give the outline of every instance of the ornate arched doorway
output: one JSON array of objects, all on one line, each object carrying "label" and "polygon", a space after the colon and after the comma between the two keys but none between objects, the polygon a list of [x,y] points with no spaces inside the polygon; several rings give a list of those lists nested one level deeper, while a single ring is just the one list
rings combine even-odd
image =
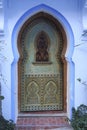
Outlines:
[{"label": "ornate arched doorway", "polygon": [[28,112],[35,111],[39,112],[39,111],[43,112],[46,111],[51,112],[49,111],[65,112],[67,107],[66,100],[66,89],[67,83],[66,85],[67,71],[67,66],[66,61],[64,57],[66,49],[67,44],[66,37],[64,30],[59,22],[52,16],[46,13],[40,12],[30,18],[25,22],[20,31],[18,37],[18,48],[20,56],[18,64],[18,104],[19,112]]}]

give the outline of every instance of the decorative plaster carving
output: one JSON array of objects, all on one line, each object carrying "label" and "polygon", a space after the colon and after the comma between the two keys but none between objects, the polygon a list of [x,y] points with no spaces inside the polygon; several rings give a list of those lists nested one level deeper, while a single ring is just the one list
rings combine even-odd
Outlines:
[{"label": "decorative plaster carving", "polygon": [[[24,102],[23,101],[22,99],[21,106],[21,111],[29,111],[46,110],[62,110],[63,108],[63,104],[62,99],[63,101],[62,94],[63,84],[64,83],[60,82],[64,80],[61,80],[61,76],[60,74],[58,75],[25,75],[24,82],[22,82],[22,88],[21,88],[23,99],[24,97]],[[22,103],[25,103],[25,106],[24,104]],[[24,93],[25,92],[27,93]]]},{"label": "decorative plaster carving", "polygon": [[[19,80],[20,106],[20,111],[37,111],[54,110],[58,110],[63,111],[64,107],[64,92],[63,94],[64,81],[63,77],[64,73],[63,62],[61,56],[63,49],[64,42],[63,35],[60,28],[56,28],[55,24],[50,22],[46,15],[46,18],[44,18],[43,13],[38,14],[40,15],[39,17],[35,18],[34,22],[30,20],[25,25],[23,29],[20,33],[19,38],[19,46],[18,44],[20,54],[19,65]],[[41,58],[40,62],[38,58],[36,61],[36,53],[39,49],[39,47],[44,50],[48,53],[48,58],[45,62],[43,56],[43,53],[41,52]],[[45,40],[47,42],[44,42],[47,45],[43,46],[42,41],[43,37],[42,33],[43,31],[45,32],[44,35],[45,36],[43,41]],[[40,44],[39,42],[35,42],[35,39],[40,41]],[[48,30],[45,30],[46,27],[48,27]],[[38,32],[37,28],[38,30],[40,25],[40,29]],[[37,62],[37,65],[35,65],[35,62]],[[38,35],[40,37],[37,37],[37,35]],[[52,31],[51,33],[49,32]],[[42,34],[40,35],[37,34]],[[53,40],[52,38],[53,35]],[[39,61],[39,65],[38,63]],[[46,65],[45,63],[46,61]],[[32,87],[33,85],[33,89]],[[32,92],[32,96],[31,94]]]},{"label": "decorative plaster carving", "polygon": [[26,88],[26,103],[29,104],[37,104],[41,101],[39,101],[39,97],[38,92],[39,92],[39,88],[38,84],[34,81],[31,81]]}]

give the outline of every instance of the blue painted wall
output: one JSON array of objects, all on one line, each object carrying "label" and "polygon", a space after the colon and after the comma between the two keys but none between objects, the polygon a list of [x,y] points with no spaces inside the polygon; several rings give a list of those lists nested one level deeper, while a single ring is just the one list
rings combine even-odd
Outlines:
[{"label": "blue painted wall", "polygon": [[[11,118],[15,120],[15,122],[18,114],[18,90],[17,86],[18,86],[17,64],[19,57],[19,53],[17,47],[17,40],[18,34],[22,26],[26,20],[38,12],[43,11],[49,13],[59,21],[63,27],[66,33],[67,37],[67,50],[65,56],[66,59],[68,64],[67,83],[67,102],[68,106],[67,108],[69,117],[71,114],[71,110],[72,106],[78,107],[77,106],[82,103],[87,104],[86,97],[87,99],[87,87],[83,86],[79,83],[78,84],[77,78],[81,77],[83,79],[81,80],[86,80],[87,74],[86,75],[87,69],[87,63],[85,59],[86,59],[87,48],[86,44],[82,44],[83,43],[87,43],[87,41],[82,41],[82,33],[84,28],[83,25],[83,9],[85,1],[73,0],[64,0],[60,1],[56,0],[55,1],[51,0],[47,1],[48,0],[27,0],[23,1],[17,0],[7,0],[5,1],[4,2],[4,21],[5,19],[4,26],[5,38],[4,38],[6,45],[4,45],[5,51],[6,49],[5,54],[7,58],[7,60],[4,64],[2,68],[4,75],[5,73],[6,81],[7,79],[6,85],[3,84],[2,94],[5,96],[5,100],[3,102],[3,112],[4,116],[8,119]],[[9,109],[4,109],[7,105]],[[82,91],[85,94],[81,94]],[[81,44],[81,46],[76,45]]]}]

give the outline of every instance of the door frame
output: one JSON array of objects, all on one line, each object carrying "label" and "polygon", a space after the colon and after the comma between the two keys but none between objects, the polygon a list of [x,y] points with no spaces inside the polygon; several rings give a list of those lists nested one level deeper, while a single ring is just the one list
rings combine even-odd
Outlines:
[{"label": "door frame", "polygon": [[[23,62],[25,58],[24,57],[24,55],[26,55],[25,57],[27,57],[27,55],[28,54],[23,54],[27,52],[23,51],[25,50],[24,47],[25,43],[24,45],[24,40],[26,36],[26,34],[29,30],[30,28],[29,25],[33,27],[32,28],[36,25],[37,21],[41,20],[41,22],[43,18],[45,21],[46,23],[46,21],[49,22],[50,26],[52,26],[56,29],[53,29],[56,31],[56,35],[59,35],[61,44],[59,45],[60,47],[59,51],[58,49],[58,54],[56,55],[60,55],[56,57],[57,60],[60,59],[59,63],[61,63],[62,60],[63,70],[63,74],[62,78],[63,78],[61,82],[63,81],[63,88],[62,90],[63,94],[62,92],[63,99],[62,104],[63,102],[63,110],[58,111],[52,110],[49,110],[51,111],[57,113],[66,113],[67,109],[66,110],[67,106],[66,100],[67,98],[67,81],[66,83],[67,79],[67,63],[65,58],[65,54],[67,46],[67,43],[66,34],[60,23],[52,16],[48,14],[43,12],[40,12],[36,14],[27,20],[22,27],[19,33],[18,38],[18,49],[20,57],[18,63],[18,107],[19,113],[24,113],[22,112],[21,111],[21,107],[24,101],[24,93],[22,88],[21,90],[21,85],[24,84],[24,82],[21,84],[21,78],[20,78],[23,72],[24,73],[24,71],[23,71],[24,69],[22,71],[21,68],[22,60]],[[44,113],[45,113],[45,111],[41,112]],[[27,111],[27,113],[31,113],[29,112]],[[62,47],[63,49],[63,50],[61,49]],[[23,97],[23,98],[21,97],[22,95]],[[21,100],[22,98],[23,102]],[[49,112],[49,111],[48,109],[48,114]],[[35,19],[35,23],[34,21]],[[23,49],[22,48],[23,45]],[[29,26],[29,29],[28,28]],[[24,108],[24,105],[23,106]],[[33,112],[34,114],[34,111]]]}]

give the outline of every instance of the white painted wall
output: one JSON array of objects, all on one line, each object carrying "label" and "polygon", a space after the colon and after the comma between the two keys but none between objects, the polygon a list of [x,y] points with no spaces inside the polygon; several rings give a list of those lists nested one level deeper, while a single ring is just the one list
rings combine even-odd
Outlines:
[{"label": "white painted wall", "polygon": [[72,59],[74,63],[75,67],[75,77],[73,77],[75,80],[75,86],[72,86],[76,89],[74,89],[75,99],[74,98],[75,107],[83,103],[87,105],[87,100],[86,102],[87,96],[87,86],[81,85],[77,80],[77,78],[81,78],[83,81],[87,81],[87,62],[86,58],[87,52],[87,41],[86,39],[85,44],[78,46],[75,45],[85,43],[81,40],[85,38],[81,37],[84,27],[87,29],[87,23],[83,22],[85,21],[85,17],[87,17],[85,12],[83,9],[85,1],[85,0],[82,1],[78,0],[54,0],[56,1],[50,0],[23,0],[25,1],[17,0],[4,0],[4,21],[5,19],[4,27],[4,31],[5,35],[4,38],[6,45],[2,45],[4,46],[3,54],[7,57],[7,60],[4,62],[2,62],[2,69],[4,76],[7,81],[5,85],[2,81],[2,93],[5,97],[5,99],[3,102],[3,107],[2,105],[3,110],[3,114],[7,119],[12,118],[11,111],[12,104],[11,99],[11,92],[12,94],[17,96],[16,89],[14,92],[11,88],[11,65],[14,59],[13,53],[12,50],[12,44],[13,44],[11,40],[13,30],[15,25],[22,15],[30,9],[41,4],[44,4],[48,6],[53,8],[63,15],[70,25],[72,29],[74,36],[74,42],[75,48],[74,46],[74,51]]}]

